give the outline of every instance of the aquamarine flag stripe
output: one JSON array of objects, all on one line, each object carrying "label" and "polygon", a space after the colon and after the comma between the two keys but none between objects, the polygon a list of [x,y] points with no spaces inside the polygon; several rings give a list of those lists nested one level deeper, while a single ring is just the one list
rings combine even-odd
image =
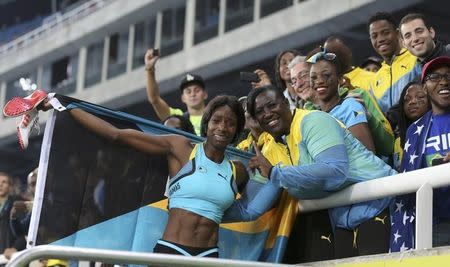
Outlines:
[{"label": "aquamarine flag stripe", "polygon": [[[161,237],[167,220],[167,212],[158,208],[147,206],[117,217],[103,222],[81,230],[65,238],[59,240],[52,243],[52,245],[57,245],[118,250],[124,250],[142,252],[152,252],[157,240]],[[282,250],[278,249],[283,247],[284,238],[277,240],[277,244],[273,250],[265,250],[264,245],[269,231],[264,231],[260,233],[244,233],[221,228],[220,227],[218,244],[220,257],[247,260],[260,260],[261,255],[264,253],[264,258],[273,260],[277,259],[276,255],[272,255],[271,251],[276,251],[279,255]]]}]

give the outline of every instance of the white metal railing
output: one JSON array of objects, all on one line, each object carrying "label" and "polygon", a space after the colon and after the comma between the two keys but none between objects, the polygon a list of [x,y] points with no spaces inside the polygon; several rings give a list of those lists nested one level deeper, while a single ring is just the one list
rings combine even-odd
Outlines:
[{"label": "white metal railing", "polygon": [[62,14],[58,12],[45,19],[44,20],[42,25],[35,29],[22,35],[15,39],[7,43],[0,46],[0,55],[11,52],[35,42],[49,33],[53,30],[67,23],[73,22],[92,13],[96,11],[107,4],[107,2],[111,2],[115,0],[90,0]]},{"label": "white metal railing", "polygon": [[249,267],[272,267],[276,266],[281,267],[291,265],[235,260],[194,257],[189,257],[177,255],[135,252],[111,250],[80,248],[61,246],[41,245],[26,250],[22,252],[9,262],[6,267],[25,267],[32,261],[39,259],[47,259],[52,258],[68,260],[93,261],[116,264],[125,264],[152,265],[156,264],[159,266],[181,266],[185,267],[194,266]]},{"label": "white metal railing", "polygon": [[[450,164],[443,165],[431,167],[410,172],[381,178],[359,183],[353,185],[325,198],[314,200],[301,200],[299,204],[300,212],[305,212],[336,207],[392,196],[416,192],[416,249],[432,248],[432,210],[433,194],[432,189],[450,185]],[[285,266],[277,264],[219,259],[209,259],[150,253],[144,253],[108,250],[41,245],[25,250],[9,262],[7,266],[25,266],[32,261],[41,258],[51,258],[98,261],[111,263],[152,264],[161,264],[169,266],[259,266]]]},{"label": "white metal railing", "polygon": [[442,165],[431,167],[372,180],[355,184],[336,193],[325,198],[314,200],[303,200],[299,201],[300,212],[305,212],[332,208],[386,197],[406,194],[416,192],[416,249],[432,248],[432,218],[433,194],[432,189],[450,185],[450,163]]}]

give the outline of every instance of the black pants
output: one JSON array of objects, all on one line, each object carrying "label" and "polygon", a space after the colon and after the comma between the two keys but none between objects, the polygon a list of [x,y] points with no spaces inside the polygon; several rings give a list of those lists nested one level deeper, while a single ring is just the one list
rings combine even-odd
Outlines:
[{"label": "black pants", "polygon": [[390,223],[389,210],[385,209],[383,212],[358,226],[355,230],[349,230],[341,228],[336,228],[334,237],[335,243],[334,249],[336,258],[342,258],[366,255],[385,253],[389,252],[390,232]]},{"label": "black pants", "polygon": [[329,217],[328,210],[322,210],[303,214],[298,214],[288,241],[286,251],[282,262],[291,264],[314,261],[329,260],[334,258],[334,245],[332,229]]},{"label": "black pants", "polygon": [[157,253],[171,254],[189,256],[210,257],[215,258],[219,258],[218,247],[214,247],[204,248],[190,247],[159,239],[157,243],[154,248],[154,252]]}]

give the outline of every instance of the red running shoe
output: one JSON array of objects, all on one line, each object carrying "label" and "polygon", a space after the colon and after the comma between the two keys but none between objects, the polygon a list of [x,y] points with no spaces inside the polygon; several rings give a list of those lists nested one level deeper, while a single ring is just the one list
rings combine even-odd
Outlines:
[{"label": "red running shoe", "polygon": [[20,116],[34,109],[47,97],[48,93],[42,90],[36,90],[30,95],[24,98],[19,97],[15,97],[10,100],[6,104],[3,109],[3,114],[7,117],[15,117]]}]

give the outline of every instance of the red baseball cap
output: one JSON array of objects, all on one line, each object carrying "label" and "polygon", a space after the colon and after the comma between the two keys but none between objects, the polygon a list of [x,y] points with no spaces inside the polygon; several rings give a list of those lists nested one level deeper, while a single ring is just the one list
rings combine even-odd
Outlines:
[{"label": "red baseball cap", "polygon": [[430,72],[437,67],[443,65],[448,65],[450,68],[450,57],[446,56],[442,56],[434,59],[425,64],[422,70],[421,81],[423,84],[425,80],[425,78],[429,73]]}]

